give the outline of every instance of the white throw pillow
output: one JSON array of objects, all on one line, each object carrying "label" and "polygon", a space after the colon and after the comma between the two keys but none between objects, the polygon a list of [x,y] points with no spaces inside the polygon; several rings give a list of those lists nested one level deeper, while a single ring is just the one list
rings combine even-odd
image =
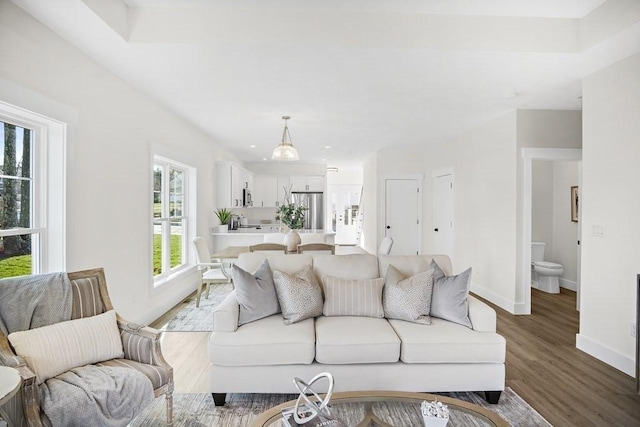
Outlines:
[{"label": "white throw pillow", "polygon": [[115,311],[113,310],[95,316],[67,321],[25,331],[11,333],[8,337],[17,354],[25,359],[28,365],[35,373],[38,384],[67,371],[73,368],[108,360],[123,357],[123,348],[119,330],[117,324]]}]

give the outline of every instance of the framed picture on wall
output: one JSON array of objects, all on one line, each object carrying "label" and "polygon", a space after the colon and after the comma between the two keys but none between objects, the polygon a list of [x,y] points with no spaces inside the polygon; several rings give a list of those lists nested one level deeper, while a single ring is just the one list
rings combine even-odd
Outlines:
[{"label": "framed picture on wall", "polygon": [[571,221],[574,222],[578,222],[578,211],[579,207],[578,192],[578,186],[572,186],[571,189]]}]

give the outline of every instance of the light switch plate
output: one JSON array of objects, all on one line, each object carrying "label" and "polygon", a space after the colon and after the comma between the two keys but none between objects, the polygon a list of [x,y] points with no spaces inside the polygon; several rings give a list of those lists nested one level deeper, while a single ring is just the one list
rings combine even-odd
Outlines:
[{"label": "light switch plate", "polygon": [[603,226],[595,225],[592,228],[592,235],[596,237],[604,237],[605,234]]}]

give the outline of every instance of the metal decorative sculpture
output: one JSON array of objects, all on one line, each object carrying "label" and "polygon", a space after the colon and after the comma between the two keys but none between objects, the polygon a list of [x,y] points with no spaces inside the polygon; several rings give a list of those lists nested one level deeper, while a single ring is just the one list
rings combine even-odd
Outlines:
[{"label": "metal decorative sculpture", "polygon": [[[300,393],[296,401],[294,412],[293,414],[295,422],[301,424],[309,421],[315,418],[322,413],[325,415],[330,416],[330,412],[328,406],[333,390],[334,384],[333,376],[326,371],[315,376],[307,383],[297,377],[294,378],[294,384]],[[311,388],[316,382],[325,378],[328,380],[329,384],[328,390],[325,395],[324,399]],[[301,412],[309,412],[312,414],[303,418],[299,417],[301,400],[305,401],[304,405],[306,410]],[[308,393],[313,394],[314,401],[310,400]]]}]

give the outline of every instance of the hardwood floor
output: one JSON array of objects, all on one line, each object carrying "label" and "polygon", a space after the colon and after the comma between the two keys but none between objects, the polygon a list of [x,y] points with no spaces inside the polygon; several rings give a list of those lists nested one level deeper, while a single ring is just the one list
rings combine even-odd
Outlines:
[{"label": "hardwood floor", "polygon": [[635,379],[575,348],[576,335],[579,329],[579,315],[576,309],[576,293],[563,289],[559,295],[549,294],[532,289],[532,316],[514,316],[493,305],[498,315],[497,331],[507,339],[506,374],[506,383],[551,423],[555,426],[640,426],[640,396],[635,393]]},{"label": "hardwood floor", "polygon": [[[492,305],[498,314],[498,331],[507,341],[506,383],[552,424],[557,427],[572,426],[623,426],[627,427],[640,426],[640,396],[635,394],[635,379],[578,350],[575,346],[575,336],[578,331],[578,313],[575,309],[575,292],[563,290],[558,296],[532,290],[532,316],[514,316]],[[162,339],[163,352],[168,362],[174,366],[175,390],[180,393],[207,393],[207,332],[164,332]],[[161,327],[183,303],[154,323],[153,327]]]}]

